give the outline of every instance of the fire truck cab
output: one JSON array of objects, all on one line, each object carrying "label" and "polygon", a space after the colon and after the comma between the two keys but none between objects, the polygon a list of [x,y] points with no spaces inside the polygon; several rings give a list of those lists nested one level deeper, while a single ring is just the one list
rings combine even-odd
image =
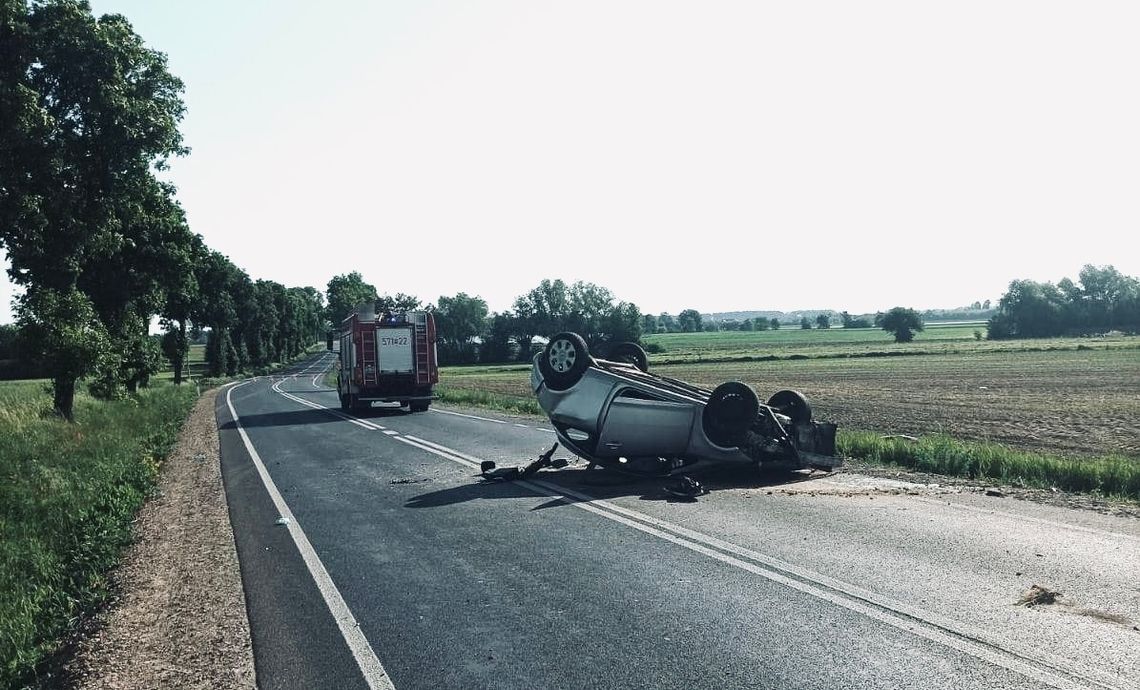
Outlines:
[{"label": "fire truck cab", "polygon": [[339,356],[337,382],[341,410],[365,409],[371,407],[373,402],[397,402],[415,412],[427,411],[433,398],[432,388],[438,381],[435,322],[431,313],[423,311],[378,315],[366,304],[344,320],[339,329]]}]

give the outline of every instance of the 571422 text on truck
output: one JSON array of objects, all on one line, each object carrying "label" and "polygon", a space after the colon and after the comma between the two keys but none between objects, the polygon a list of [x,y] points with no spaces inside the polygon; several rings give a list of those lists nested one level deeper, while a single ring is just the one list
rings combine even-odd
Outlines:
[{"label": "571422 text on truck", "polygon": [[367,309],[359,309],[341,323],[339,331],[339,361],[337,386],[341,409],[346,410],[370,408],[373,402],[397,402],[415,412],[427,411],[433,398],[432,388],[439,380],[436,347],[436,330],[433,314],[423,311],[379,315]]}]

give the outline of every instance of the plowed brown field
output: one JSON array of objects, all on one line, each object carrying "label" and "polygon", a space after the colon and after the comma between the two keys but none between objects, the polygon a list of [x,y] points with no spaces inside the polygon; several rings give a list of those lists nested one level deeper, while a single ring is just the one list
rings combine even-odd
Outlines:
[{"label": "plowed brown field", "polygon": [[[1023,449],[1066,455],[1121,454],[1140,458],[1140,349],[1037,352],[1006,352],[898,357],[683,364],[652,367],[650,371],[709,387],[731,379],[748,382],[763,399],[782,388],[796,389],[808,396],[819,418],[838,422],[842,428],[916,435],[940,431],[961,439],[988,440]],[[442,383],[448,387],[486,390],[509,395],[529,396],[528,371],[517,369],[510,371],[464,372],[461,368],[446,372]]]}]

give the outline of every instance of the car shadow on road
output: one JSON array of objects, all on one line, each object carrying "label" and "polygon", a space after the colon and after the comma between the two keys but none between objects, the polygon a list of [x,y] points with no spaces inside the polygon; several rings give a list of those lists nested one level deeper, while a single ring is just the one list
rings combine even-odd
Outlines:
[{"label": "car shadow on road", "polygon": [[[578,467],[562,470],[546,471],[535,474],[531,479],[539,480],[554,491],[563,490],[590,497],[586,500],[567,493],[562,497],[554,498],[530,509],[536,511],[592,500],[606,500],[636,495],[640,500],[688,503],[699,501],[699,497],[685,498],[672,495],[667,489],[679,481],[681,475],[662,477],[648,477],[625,474],[606,469],[589,469]],[[760,489],[779,486],[822,478],[830,473],[784,472],[757,472],[753,467],[737,466],[708,466],[684,474],[695,479],[709,492],[728,489]],[[426,493],[409,500],[404,507],[423,508],[438,507],[475,500],[534,497],[537,493],[526,485],[511,481],[487,480],[477,475],[474,482],[462,486]]]},{"label": "car shadow on road", "polygon": [[409,499],[403,506],[409,508],[429,508],[447,506],[476,500],[499,499],[512,499],[532,497],[536,495],[533,490],[514,482],[500,481],[488,481],[476,476],[476,481],[460,486],[426,493]]}]

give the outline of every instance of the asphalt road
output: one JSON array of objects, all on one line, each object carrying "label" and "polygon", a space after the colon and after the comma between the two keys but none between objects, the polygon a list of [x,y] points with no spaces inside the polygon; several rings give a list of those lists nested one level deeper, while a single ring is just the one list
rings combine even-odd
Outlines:
[{"label": "asphalt road", "polygon": [[[384,409],[353,417],[339,412],[335,392],[322,388],[319,373],[333,363],[325,354],[284,375],[231,386],[217,399],[223,470],[249,611],[258,679],[262,688],[731,688],[1140,688],[1140,521],[846,473],[792,484],[760,479],[744,469],[699,475],[713,491],[692,504],[665,500],[664,480],[631,480],[576,465],[513,483],[479,481],[480,460],[521,465],[550,446],[555,437],[544,422],[449,408],[414,414]],[[1015,603],[1034,584],[1063,593],[1057,604],[1029,607]]]}]

